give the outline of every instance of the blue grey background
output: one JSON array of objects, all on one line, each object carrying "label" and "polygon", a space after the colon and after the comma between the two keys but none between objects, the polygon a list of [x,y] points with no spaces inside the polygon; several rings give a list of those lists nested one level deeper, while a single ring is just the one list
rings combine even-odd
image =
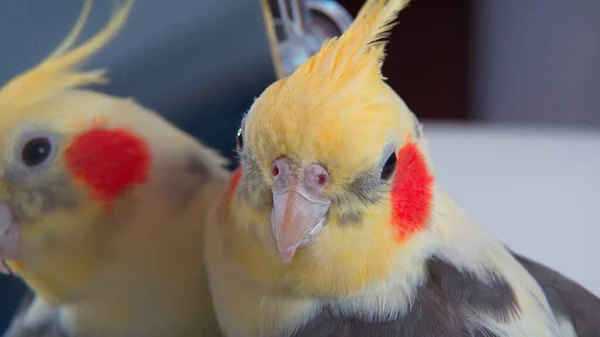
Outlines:
[{"label": "blue grey background", "polygon": [[[232,159],[236,132],[242,115],[252,102],[275,77],[259,1],[237,0],[138,0],[125,27],[116,38],[86,64],[86,68],[107,67],[110,85],[96,87],[101,91],[120,96],[132,96],[144,105],[156,110],[185,130],[201,138],[208,145],[216,148]],[[57,46],[71,29],[79,14],[84,1],[64,0],[0,0],[0,83],[4,83],[12,77],[36,64]],[[0,331],[4,331],[24,288],[21,282],[13,278],[0,276]],[[102,28],[109,18],[113,7],[113,1],[95,1],[82,38],[86,39]]]}]

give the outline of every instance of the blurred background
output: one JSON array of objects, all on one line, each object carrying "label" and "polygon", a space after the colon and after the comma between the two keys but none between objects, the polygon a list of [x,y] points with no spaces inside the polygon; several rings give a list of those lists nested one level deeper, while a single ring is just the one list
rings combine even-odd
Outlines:
[{"label": "blurred background", "polygon": [[[414,0],[400,16],[400,24],[393,29],[384,70],[390,84],[424,123],[441,183],[449,193],[485,227],[513,248],[566,274],[600,295],[600,209],[597,192],[600,186],[600,2],[592,0],[561,1],[557,0]],[[111,84],[96,89],[115,95],[134,97],[143,104],[158,111],[177,125],[232,159],[236,133],[241,116],[263,89],[277,78],[259,0],[145,0],[137,2],[127,24],[119,36],[87,64],[85,68],[108,67]],[[62,40],[77,19],[83,2],[67,0],[0,1],[0,83],[36,64]],[[0,332],[4,329],[24,289],[21,281],[8,277],[0,277]],[[88,38],[105,24],[113,7],[111,1],[96,1],[82,38]],[[338,0],[353,17],[364,0]]]}]

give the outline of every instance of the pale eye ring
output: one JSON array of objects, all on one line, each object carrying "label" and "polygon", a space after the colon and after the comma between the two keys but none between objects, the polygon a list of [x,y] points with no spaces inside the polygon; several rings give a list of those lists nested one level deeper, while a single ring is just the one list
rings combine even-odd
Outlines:
[{"label": "pale eye ring", "polygon": [[19,166],[26,171],[35,170],[33,171],[43,170],[52,164],[59,151],[60,142],[62,138],[61,135],[53,132],[42,130],[27,130],[22,133],[14,147],[14,157]]},{"label": "pale eye ring", "polygon": [[52,147],[52,143],[48,137],[43,136],[39,136],[32,139],[26,142],[23,146],[21,152],[21,160],[24,165],[28,167],[32,167],[37,166],[45,162],[51,155],[53,150]]}]

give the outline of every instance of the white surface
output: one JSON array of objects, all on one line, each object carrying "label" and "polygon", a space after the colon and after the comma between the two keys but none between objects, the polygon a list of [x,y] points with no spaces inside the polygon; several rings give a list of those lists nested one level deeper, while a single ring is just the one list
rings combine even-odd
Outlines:
[{"label": "white surface", "polygon": [[428,140],[438,180],[445,191],[481,225],[514,250],[549,266],[581,284],[594,293],[600,296],[600,130],[567,130],[533,129],[483,126],[464,126],[428,123],[424,122],[424,133]]}]

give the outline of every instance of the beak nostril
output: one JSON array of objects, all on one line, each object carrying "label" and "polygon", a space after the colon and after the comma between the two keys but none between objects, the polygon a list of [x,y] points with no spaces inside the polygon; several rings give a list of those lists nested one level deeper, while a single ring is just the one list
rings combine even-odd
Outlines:
[{"label": "beak nostril", "polygon": [[272,167],[272,174],[274,177],[278,176],[280,172],[279,168],[275,163]]}]

